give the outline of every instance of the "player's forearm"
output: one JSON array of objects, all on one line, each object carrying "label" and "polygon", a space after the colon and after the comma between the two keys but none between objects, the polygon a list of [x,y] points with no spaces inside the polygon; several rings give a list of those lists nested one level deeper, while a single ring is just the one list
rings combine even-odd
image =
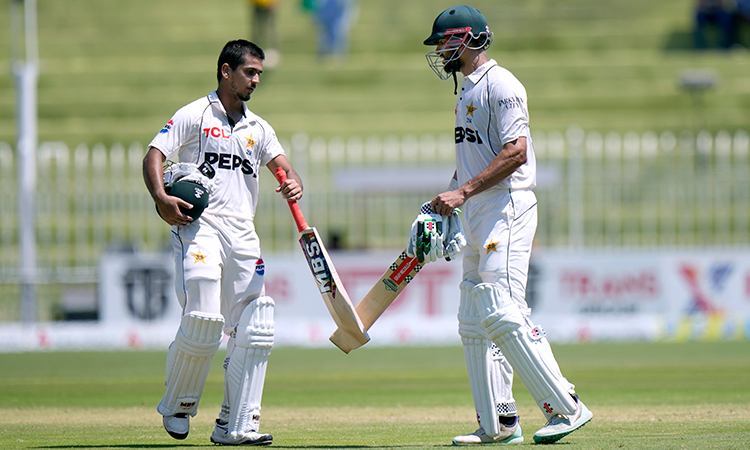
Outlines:
[{"label": "player's forearm", "polygon": [[520,167],[527,162],[526,145],[526,138],[519,138],[519,139],[505,145],[502,150],[482,172],[459,187],[465,199],[469,198],[497,185],[514,173]]},{"label": "player's forearm", "polygon": [[460,207],[470,198],[500,183],[526,162],[526,145],[525,138],[521,138],[505,145],[502,150],[482,172],[457,188],[440,194],[431,201],[431,208],[440,215],[451,215],[455,209]]},{"label": "player's forearm", "polygon": [[145,184],[154,201],[158,203],[159,199],[166,195],[163,184],[163,165],[166,158],[164,156],[158,149],[151,147],[144,158],[142,170]]},{"label": "player's forearm", "polygon": [[477,176],[469,180],[458,188],[466,199],[467,199],[497,185],[512,174],[522,164],[517,164],[510,160],[506,160],[499,162],[496,160]]}]

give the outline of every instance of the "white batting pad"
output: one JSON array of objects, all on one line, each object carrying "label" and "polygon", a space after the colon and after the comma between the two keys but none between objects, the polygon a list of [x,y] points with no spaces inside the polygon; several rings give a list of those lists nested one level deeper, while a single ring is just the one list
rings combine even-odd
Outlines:
[{"label": "white batting pad", "polygon": [[478,422],[488,436],[494,437],[498,435],[500,431],[497,414],[493,413],[495,403],[489,373],[488,350],[489,342],[486,335],[480,326],[480,322],[471,292],[475,285],[467,281],[463,281],[460,285],[460,300],[458,317],[459,327],[459,333],[461,337],[469,380]]},{"label": "white batting pad", "polygon": [[508,295],[493,284],[481,283],[474,288],[472,293],[480,309],[487,317],[480,322],[489,337],[501,350],[542,411],[549,417],[556,414],[573,414],[576,410],[576,403],[570,394],[573,390],[573,386],[562,375],[541,327],[533,327],[529,320],[523,315],[518,306]]},{"label": "white batting pad", "polygon": [[271,297],[263,296],[252,301],[242,313],[235,334],[235,346],[230,357],[225,376],[227,398],[229,405],[228,429],[227,434],[229,438],[238,440],[244,438],[246,433],[259,430],[261,403],[267,363],[274,342],[274,302]]},{"label": "white batting pad", "polygon": [[224,318],[219,314],[192,312],[183,317],[174,342],[170,346],[167,357],[166,392],[158,406],[158,412],[163,415],[173,415],[179,413],[187,413],[195,417],[213,356],[217,351],[221,342]]},{"label": "white batting pad", "polygon": [[478,420],[487,435],[494,437],[500,433],[499,416],[511,416],[516,415],[516,406],[512,391],[513,371],[497,347],[487,338],[487,334],[481,326],[475,302],[472,293],[475,284],[463,280],[460,286],[461,295],[458,314],[459,334],[462,339],[467,370]]}]

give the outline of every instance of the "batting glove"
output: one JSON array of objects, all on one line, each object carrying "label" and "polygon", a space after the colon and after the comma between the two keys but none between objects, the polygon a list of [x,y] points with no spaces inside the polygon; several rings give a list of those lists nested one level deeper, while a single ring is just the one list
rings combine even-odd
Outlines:
[{"label": "batting glove", "polygon": [[[409,242],[406,251],[408,257],[416,257],[420,263],[437,261],[438,258],[442,258],[444,253],[443,234],[443,216],[433,213],[420,213],[414,221],[412,225]],[[428,207],[430,203],[425,203]]]},{"label": "batting glove", "polygon": [[454,259],[467,244],[461,218],[458,216],[458,210],[456,210],[449,216],[443,216],[444,231],[444,235],[443,239],[444,243],[444,254],[446,261]]},{"label": "batting glove", "polygon": [[165,185],[175,184],[178,181],[192,181],[204,187],[211,194],[215,189],[215,184],[199,170],[199,168],[195,163],[173,163],[164,168],[164,176],[163,180]]}]

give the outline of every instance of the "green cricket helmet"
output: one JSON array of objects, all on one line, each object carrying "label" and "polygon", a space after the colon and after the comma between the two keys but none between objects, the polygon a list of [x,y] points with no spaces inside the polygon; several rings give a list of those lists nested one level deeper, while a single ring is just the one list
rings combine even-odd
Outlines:
[{"label": "green cricket helmet", "polygon": [[447,9],[437,16],[433,24],[431,35],[423,41],[425,45],[438,45],[442,40],[446,40],[441,49],[426,53],[428,63],[433,70],[441,79],[445,80],[460,69],[459,59],[467,47],[476,50],[489,48],[493,39],[493,34],[490,30],[487,21],[480,11],[473,7],[464,5],[459,5]]},{"label": "green cricket helmet", "polygon": [[165,186],[165,190],[168,195],[177,197],[193,205],[192,209],[180,208],[183,214],[190,216],[193,220],[197,220],[208,205],[210,195],[207,188],[197,182],[186,180],[181,180]]}]

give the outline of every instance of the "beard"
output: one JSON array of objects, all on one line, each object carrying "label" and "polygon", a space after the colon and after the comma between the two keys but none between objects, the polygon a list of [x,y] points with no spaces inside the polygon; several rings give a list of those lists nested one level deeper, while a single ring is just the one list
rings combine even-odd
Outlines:
[{"label": "beard", "polygon": [[456,58],[456,59],[446,62],[443,67],[443,70],[448,73],[452,74],[457,72],[461,70],[463,63],[461,59],[460,58]]},{"label": "beard", "polygon": [[247,102],[250,98],[252,93],[248,92],[240,92],[235,83],[232,81],[230,85],[232,91],[238,98],[244,102]]},{"label": "beard", "polygon": [[446,61],[443,67],[444,71],[450,74],[454,74],[460,71],[463,66],[463,62],[460,57],[462,52],[461,47],[457,47],[451,54],[449,58],[453,58],[448,61]]}]

